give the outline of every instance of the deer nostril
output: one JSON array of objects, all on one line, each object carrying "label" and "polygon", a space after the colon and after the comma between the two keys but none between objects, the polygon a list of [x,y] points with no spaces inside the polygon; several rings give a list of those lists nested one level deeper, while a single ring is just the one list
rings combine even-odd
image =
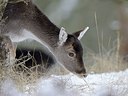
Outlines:
[{"label": "deer nostril", "polygon": [[87,77],[87,74],[82,74],[83,77]]},{"label": "deer nostril", "polygon": [[84,69],[83,67],[82,69],[77,71],[76,73],[82,76],[82,77],[86,77],[87,76],[86,71],[85,67]]}]

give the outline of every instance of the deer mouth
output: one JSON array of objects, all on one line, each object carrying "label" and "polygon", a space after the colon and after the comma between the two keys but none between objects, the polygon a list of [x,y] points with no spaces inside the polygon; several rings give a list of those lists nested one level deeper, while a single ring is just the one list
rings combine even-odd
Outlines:
[{"label": "deer mouth", "polygon": [[82,73],[80,74],[75,72],[74,74],[79,77],[81,78],[85,78],[89,75],[88,74],[84,74]]},{"label": "deer mouth", "polygon": [[86,69],[84,68],[80,69],[82,70],[78,70],[74,73],[76,74],[80,77],[87,77]]}]

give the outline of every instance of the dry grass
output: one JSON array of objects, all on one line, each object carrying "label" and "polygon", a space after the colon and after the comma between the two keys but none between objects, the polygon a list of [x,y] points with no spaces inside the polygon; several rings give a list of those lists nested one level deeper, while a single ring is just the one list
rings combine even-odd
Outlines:
[{"label": "dry grass", "polygon": [[97,54],[95,54],[91,55],[86,58],[88,60],[86,62],[88,63],[87,68],[88,66],[88,71],[89,73],[92,72],[100,73],[109,72],[117,71],[124,70],[127,68],[128,68],[128,64],[121,59],[119,59],[117,55],[113,53],[113,54],[106,55],[102,55],[102,57]]},{"label": "dry grass", "polygon": [[[108,42],[107,45],[108,48],[104,47],[104,42],[103,44],[104,38],[103,32],[102,35],[101,39],[98,39],[98,45],[99,49],[98,53],[95,53],[89,50],[86,51],[88,52],[86,57],[85,58],[86,64],[89,64],[87,65],[86,65],[89,73],[92,72],[101,73],[108,72],[117,71],[124,70],[128,68],[128,63],[121,58],[124,58],[120,56],[119,53],[119,44],[120,46],[119,41],[120,43],[119,36],[119,32],[117,32],[117,39],[113,41],[112,42],[111,37],[109,41],[105,41]],[[99,34],[98,31],[97,34]],[[97,38],[99,38],[98,36]],[[110,46],[111,44],[111,48]]]},{"label": "dry grass", "polygon": [[[9,79],[13,80],[17,88],[18,89],[23,92],[26,90],[26,85],[28,85],[36,83],[39,78],[42,77],[46,77],[44,78],[51,76],[49,75],[55,74],[60,75],[67,74],[67,71],[66,71],[60,66],[56,64],[56,66],[54,66],[50,69],[45,69],[45,71],[42,71],[44,72],[37,70],[41,68],[39,67],[43,67],[39,65],[31,67],[32,68],[29,68],[24,65],[25,61],[25,59],[23,58],[27,58],[25,57],[20,58],[21,62],[23,60],[21,60],[22,58],[24,61],[17,64],[12,65],[8,66],[4,66],[3,64],[0,64],[0,89],[1,87],[3,82],[7,80],[8,79]],[[27,90],[28,92],[32,90],[32,88]],[[26,61],[30,59],[28,57],[28,59]],[[20,64],[20,68],[19,66]]]},{"label": "dry grass", "polygon": [[[114,33],[116,33],[116,37],[117,37],[113,42],[112,38],[114,38],[110,36],[108,41],[107,41],[104,39],[104,35],[106,37],[104,34],[104,32],[100,32],[98,26],[97,16],[96,12],[94,13],[95,25],[97,37],[97,42],[94,42],[98,44],[98,53],[91,52],[93,51],[89,49],[89,51],[87,48],[87,56],[85,58],[86,65],[85,65],[87,68],[88,73],[92,72],[97,73],[101,73],[108,72],[117,71],[124,70],[128,68],[128,63],[121,59],[123,58],[120,56],[119,55],[119,49],[120,43],[119,45],[120,40],[119,35],[120,35],[118,31],[116,32]],[[105,45],[103,41],[105,40],[106,42],[105,42],[107,46],[103,46]]]}]

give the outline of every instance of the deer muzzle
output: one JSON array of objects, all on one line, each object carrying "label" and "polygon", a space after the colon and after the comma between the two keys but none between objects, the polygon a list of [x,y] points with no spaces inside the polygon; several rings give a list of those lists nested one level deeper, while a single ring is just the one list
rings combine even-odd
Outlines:
[{"label": "deer muzzle", "polygon": [[80,77],[86,77],[87,76],[86,69],[85,68],[81,68],[81,69],[76,71],[76,74]]}]

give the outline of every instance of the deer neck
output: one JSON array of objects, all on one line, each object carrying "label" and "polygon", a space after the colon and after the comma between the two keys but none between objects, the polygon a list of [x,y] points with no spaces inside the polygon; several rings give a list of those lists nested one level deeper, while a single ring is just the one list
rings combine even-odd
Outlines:
[{"label": "deer neck", "polygon": [[47,18],[47,16],[46,16],[35,6],[34,10],[35,8],[35,13],[33,18],[35,18],[35,20],[31,19],[33,20],[29,20],[33,22],[30,23],[31,28],[28,29],[32,29],[33,27],[33,30],[32,30],[35,36],[40,39],[41,43],[45,43],[49,48],[54,50],[58,45],[59,37],[59,35],[60,29]]},{"label": "deer neck", "polygon": [[[4,18],[8,17],[6,23],[6,28],[4,28],[12,31],[11,35],[13,32],[15,36],[15,34],[19,37],[23,37],[23,39],[27,39],[29,38],[34,39],[39,42],[46,45],[47,46],[51,49],[53,50],[58,46],[59,36],[60,29],[47,18],[35,5],[30,2],[27,4],[23,2],[18,2],[20,3],[8,3],[8,4],[5,10],[3,17]],[[22,31],[23,29],[23,33],[22,35]],[[12,38],[13,40],[13,35]]]},{"label": "deer neck", "polygon": [[49,26],[49,29],[41,29],[44,27],[40,27],[40,29],[38,25],[36,26],[39,28],[35,28],[32,30],[28,30],[24,29],[24,32],[25,36],[30,36],[28,37],[27,38],[31,37],[30,38],[35,40],[42,44],[43,45],[44,45],[50,49],[51,50],[55,50],[58,45],[59,37],[58,39],[59,35],[59,29],[57,28],[50,28]]}]

